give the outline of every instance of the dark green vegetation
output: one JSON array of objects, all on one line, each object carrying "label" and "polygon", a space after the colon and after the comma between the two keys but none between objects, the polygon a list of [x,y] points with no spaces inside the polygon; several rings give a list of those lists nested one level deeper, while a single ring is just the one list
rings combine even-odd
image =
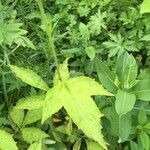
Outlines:
[{"label": "dark green vegetation", "polygon": [[142,1],[138,0],[48,0],[43,1],[41,0],[2,0],[0,3],[0,105],[0,150],[95,150],[150,150],[150,65],[150,4],[149,0]]}]

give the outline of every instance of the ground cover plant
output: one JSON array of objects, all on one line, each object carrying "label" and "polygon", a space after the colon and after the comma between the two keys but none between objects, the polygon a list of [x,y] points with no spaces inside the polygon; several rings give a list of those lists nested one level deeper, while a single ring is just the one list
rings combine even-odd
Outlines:
[{"label": "ground cover plant", "polygon": [[2,0],[0,3],[0,105],[0,150],[104,150],[150,150],[150,42],[150,0],[47,0]]}]

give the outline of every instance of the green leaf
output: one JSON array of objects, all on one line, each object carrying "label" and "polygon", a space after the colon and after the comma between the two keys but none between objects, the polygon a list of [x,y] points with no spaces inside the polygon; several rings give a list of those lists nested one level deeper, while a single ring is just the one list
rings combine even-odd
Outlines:
[{"label": "green leaf", "polygon": [[40,141],[36,142],[33,143],[33,145],[32,143],[28,149],[29,150],[42,150],[42,142]]},{"label": "green leaf", "polygon": [[102,95],[109,96],[113,96],[113,94],[109,92],[105,89],[104,89],[102,85],[101,85],[93,79],[89,78],[90,77],[81,76],[80,77],[72,78],[68,81],[68,83],[70,86],[70,88],[74,89],[76,93],[81,93],[79,92],[83,91],[89,95],[89,96],[96,95]]},{"label": "green leaf", "polygon": [[148,120],[146,112],[145,113],[144,109],[141,109],[139,112],[138,117],[138,121],[140,125],[144,125],[147,121]]},{"label": "green leaf", "polygon": [[28,127],[22,129],[22,136],[25,141],[31,144],[34,142],[36,142],[41,140],[47,137],[48,137],[50,136],[45,133],[45,132],[38,128],[32,127],[26,128]]},{"label": "green leaf", "polygon": [[117,114],[114,108],[112,108],[110,112],[111,118],[110,117],[111,127],[114,132],[119,138],[118,142],[121,143],[122,143],[128,140],[129,136],[131,132],[132,126],[132,121],[131,114],[127,113],[127,114],[121,116]]},{"label": "green leaf", "polygon": [[85,24],[81,23],[79,25],[79,30],[83,39],[87,41],[88,40],[90,39],[90,34],[88,28]]},{"label": "green leaf", "polygon": [[15,40],[15,43],[19,45],[22,45],[24,47],[29,47],[34,50],[36,50],[36,48],[32,41],[31,41],[26,37],[22,37],[24,36],[20,37],[20,38]]},{"label": "green leaf", "polygon": [[127,52],[123,52],[119,57],[117,61],[117,75],[119,79],[123,85],[124,88],[127,89],[131,88],[131,87],[136,80],[137,74],[137,68],[138,70],[137,66],[136,61],[133,56],[128,54]]},{"label": "green leaf", "polygon": [[150,34],[146,34],[148,35],[144,35],[140,40],[141,41],[150,41]]},{"label": "green leaf", "polygon": [[29,110],[38,109],[42,107],[45,99],[45,94],[43,95],[37,95],[31,96],[24,98],[20,99],[17,103],[15,107],[17,109],[28,109]]},{"label": "green leaf", "polygon": [[37,109],[33,110],[29,110],[26,115],[24,119],[23,124],[24,126],[35,122],[41,119],[42,119],[42,109]]},{"label": "green leaf", "polygon": [[112,94],[106,90],[99,84],[94,80],[90,78],[82,76],[81,77],[71,78],[64,82],[60,82],[52,88],[47,92],[45,101],[43,107],[42,123],[47,119],[53,114],[63,107],[65,108],[75,124],[88,136],[92,138],[96,141],[104,148],[106,148],[106,144],[101,133],[102,126],[100,124],[100,117],[103,116],[90,96],[95,95],[105,95],[112,96]]},{"label": "green leaf", "polygon": [[141,6],[140,14],[141,12],[141,14],[146,13],[150,13],[150,1],[148,0],[144,0]]},{"label": "green leaf", "polygon": [[3,130],[0,129],[0,150],[18,150],[18,149],[16,145],[16,143],[12,137],[12,135]]},{"label": "green leaf", "polygon": [[39,75],[32,71],[33,70],[22,68],[24,67],[19,67],[12,65],[10,65],[10,69],[15,73],[18,78],[19,78],[24,82],[34,87],[47,91],[49,88],[48,86]]},{"label": "green leaf", "polygon": [[87,142],[89,141],[86,142],[87,146],[87,150],[104,150],[98,143],[94,142]]},{"label": "green leaf", "polygon": [[106,29],[107,28],[105,24],[104,18],[108,17],[107,16],[106,10],[105,12],[101,12],[100,9],[99,9],[97,13],[94,15],[90,17],[90,21],[88,23],[89,30],[92,36],[96,36],[100,34],[102,31],[102,29]]},{"label": "green leaf", "polygon": [[115,107],[116,111],[119,115],[123,115],[132,110],[134,106],[136,99],[135,95],[127,92],[123,90],[121,90],[119,89],[116,96]]},{"label": "green leaf", "polygon": [[79,139],[73,146],[73,150],[80,150],[81,144],[81,139]]},{"label": "green leaf", "polygon": [[[47,92],[45,101],[43,107],[42,119],[42,123],[50,117],[52,116],[50,115],[52,115],[60,110],[63,106],[63,101],[65,101],[66,97],[65,99],[64,90],[63,85],[62,87],[59,83],[59,85],[52,87],[54,88],[49,89],[49,91]],[[59,91],[59,95],[58,93]]]},{"label": "green leaf", "polygon": [[131,89],[129,90],[136,95],[137,99],[145,101],[150,101],[150,96],[149,98],[150,92],[150,80],[148,79],[144,79],[146,80],[141,80]]},{"label": "green leaf", "polygon": [[150,129],[150,123],[146,123],[148,124],[144,125],[145,130],[146,129]]},{"label": "green leaf", "polygon": [[87,55],[90,59],[92,61],[95,57],[95,51],[94,47],[90,46],[91,47],[86,47],[85,50]]},{"label": "green leaf", "polygon": [[150,139],[149,136],[145,133],[147,132],[141,131],[140,134],[140,139],[144,149],[147,150],[149,150],[150,146],[150,141],[149,143]]},{"label": "green leaf", "polygon": [[61,82],[61,80],[63,81],[65,81],[69,79],[69,74],[70,76],[68,68],[68,59],[67,59],[62,63],[64,64],[60,64],[59,68],[60,76],[61,74],[61,79],[60,81],[57,70],[56,69],[55,73],[53,81],[53,84],[56,85],[60,82]]},{"label": "green leaf", "polygon": [[15,109],[15,106],[10,112],[10,116],[12,121],[20,128],[22,125],[24,117],[24,110],[21,110]]},{"label": "green leaf", "polygon": [[138,148],[138,144],[136,142],[132,141],[130,141],[130,144],[131,150],[140,150]]},{"label": "green leaf", "polygon": [[65,102],[64,106],[67,111],[69,115],[72,119],[73,121],[78,127],[80,129],[89,137],[94,139],[96,141],[104,148],[106,148],[106,144],[103,139],[103,137],[101,133],[102,126],[100,124],[100,117],[102,117],[102,115],[99,111],[96,105],[92,99],[92,98],[86,96],[86,94],[83,94],[82,96],[81,92],[79,96],[78,97],[75,93],[75,96],[72,92],[73,92],[71,89],[72,96],[68,92],[68,99],[66,99],[66,104]]},{"label": "green leaf", "polygon": [[115,81],[116,77],[114,73],[111,71],[109,69],[106,64],[105,64],[101,61],[98,59],[96,59],[95,62],[96,67],[99,79],[103,85],[105,87],[110,91],[114,93],[118,92],[117,91],[117,86],[115,85]]}]

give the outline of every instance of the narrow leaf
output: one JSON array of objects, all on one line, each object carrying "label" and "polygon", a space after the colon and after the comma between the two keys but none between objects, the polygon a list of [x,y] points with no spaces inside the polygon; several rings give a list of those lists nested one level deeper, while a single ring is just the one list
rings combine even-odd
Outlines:
[{"label": "narrow leaf", "polygon": [[31,70],[30,69],[26,69],[22,67],[18,67],[13,65],[10,65],[11,70],[15,73],[18,78],[19,78],[24,82],[34,87],[47,91],[49,88],[48,86],[40,76]]},{"label": "narrow leaf", "polygon": [[74,144],[73,149],[74,150],[80,150],[81,144],[81,139],[80,139]]},{"label": "narrow leaf", "polygon": [[136,99],[135,95],[119,89],[116,96],[115,107],[116,111],[119,115],[123,115],[132,110],[134,106]]}]

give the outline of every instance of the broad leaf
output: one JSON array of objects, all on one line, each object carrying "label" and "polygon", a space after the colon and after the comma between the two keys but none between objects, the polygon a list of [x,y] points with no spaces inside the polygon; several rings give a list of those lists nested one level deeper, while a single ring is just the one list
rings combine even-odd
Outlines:
[{"label": "broad leaf", "polygon": [[26,69],[22,67],[18,67],[13,65],[10,65],[11,70],[15,73],[18,78],[19,78],[24,82],[34,87],[47,91],[49,88],[48,86],[40,76],[36,73],[29,69]]},{"label": "broad leaf", "polygon": [[60,80],[64,81],[68,80],[69,76],[68,63],[68,59],[67,59],[62,63],[64,64],[60,64],[59,68],[60,76],[61,74],[61,79],[59,79],[58,73],[56,69],[55,73],[53,81],[53,84],[56,85],[60,82],[62,81]]},{"label": "broad leaf", "polygon": [[144,109],[141,108],[138,115],[138,123],[141,125],[147,124],[146,123],[148,119],[147,114],[144,110]]},{"label": "broad leaf", "polygon": [[127,52],[123,52],[119,57],[117,61],[117,75],[124,88],[127,89],[131,88],[132,84],[133,85],[136,80],[137,74],[137,66],[136,61],[133,56],[128,54]]},{"label": "broad leaf", "polygon": [[37,109],[33,110],[29,110],[26,115],[24,119],[23,124],[24,126],[28,124],[30,124],[42,119],[42,109]]},{"label": "broad leaf", "polygon": [[70,90],[71,88],[75,90],[76,93],[79,93],[83,91],[83,92],[88,93],[86,94],[90,96],[95,95],[102,95],[109,96],[113,96],[113,94],[109,92],[105,89],[104,89],[102,85],[101,85],[93,79],[89,78],[90,77],[80,76],[81,77],[72,78],[69,80],[67,84],[70,86]]},{"label": "broad leaf", "polygon": [[132,110],[134,106],[136,99],[135,95],[127,92],[123,90],[121,90],[119,89],[116,96],[115,107],[116,111],[119,115],[123,115]]},{"label": "broad leaf", "polygon": [[17,103],[15,107],[17,109],[28,109],[29,110],[38,109],[42,107],[45,99],[45,94],[43,95],[37,95],[31,96],[24,98],[20,99]]},{"label": "broad leaf", "polygon": [[140,133],[140,139],[144,149],[147,150],[149,150],[150,148],[150,141],[149,143],[150,139],[149,136],[146,132],[142,131]]},{"label": "broad leaf", "polygon": [[28,127],[30,128],[23,128],[22,131],[22,136],[25,141],[31,144],[31,143],[39,141],[47,137],[49,137],[49,135],[48,135],[43,131],[38,128],[32,127]]},{"label": "broad leaf", "polygon": [[114,93],[118,92],[117,91],[117,86],[115,84],[116,75],[111,71],[109,69],[103,62],[98,59],[96,59],[95,63],[99,79],[103,85],[105,87],[110,91]]},{"label": "broad leaf", "polygon": [[138,144],[136,142],[132,141],[130,141],[130,144],[131,150],[140,150],[138,148]]},{"label": "broad leaf", "polygon": [[118,142],[121,143],[128,140],[129,136],[131,132],[132,127],[132,123],[131,114],[128,113],[124,115],[120,116],[117,114],[114,108],[112,108],[110,113],[111,115],[111,120],[110,118],[111,126],[111,127],[114,132],[119,138]]},{"label": "broad leaf", "polygon": [[94,47],[90,46],[91,47],[86,47],[85,50],[87,55],[90,59],[92,61],[95,57],[95,51]]},{"label": "broad leaf", "polygon": [[148,79],[144,79],[146,80],[140,80],[130,91],[136,95],[137,99],[146,101],[150,101],[150,96],[149,98],[150,92],[150,80]]},{"label": "broad leaf", "polygon": [[27,149],[30,150],[42,150],[42,143],[43,142],[39,141],[37,142],[36,142],[30,145],[31,146]]},{"label": "broad leaf", "polygon": [[144,0],[141,6],[141,11],[140,12],[141,14],[146,13],[150,13],[150,1],[148,0]]},{"label": "broad leaf", "polygon": [[87,150],[103,150],[103,149],[98,143],[94,142],[87,142],[89,141],[86,142],[87,146]]},{"label": "broad leaf", "polygon": [[16,143],[12,137],[12,135],[3,130],[0,129],[0,150],[18,150],[18,149],[16,145]]},{"label": "broad leaf", "polygon": [[46,97],[43,107],[42,122],[42,123],[52,115],[58,111],[63,107],[63,100],[64,102],[66,98],[65,95],[63,85],[62,87],[59,83],[59,85],[55,86],[48,91],[46,95]]},{"label": "broad leaf", "polygon": [[87,97],[84,93],[82,96],[81,92],[79,96],[75,95],[77,94],[74,95],[73,91],[70,92],[72,93],[70,96],[68,92],[68,99],[66,99],[66,103],[64,105],[65,108],[75,124],[77,125],[79,129],[83,130],[84,133],[88,136],[92,138],[96,141],[104,148],[106,148],[106,144],[103,139],[103,137],[101,133],[102,126],[100,124],[100,117],[102,117],[102,115],[99,111],[96,105],[93,100],[89,97]]},{"label": "broad leaf", "polygon": [[21,127],[23,122],[24,116],[24,110],[19,109],[21,110],[15,109],[15,106],[10,112],[10,116],[12,121],[19,127]]},{"label": "broad leaf", "polygon": [[104,141],[101,132],[102,125],[101,127],[100,122],[100,117],[103,116],[90,96],[95,95],[106,95],[111,96],[113,95],[106,90],[94,80],[87,77],[80,76],[82,77],[78,77],[69,79],[65,82],[60,82],[52,88],[47,92],[45,101],[43,106],[43,110],[42,121],[43,122],[47,119],[53,114],[58,111],[61,107],[65,108],[75,124],[88,136],[92,138],[96,141],[100,143],[103,148],[106,148],[106,145]]}]

